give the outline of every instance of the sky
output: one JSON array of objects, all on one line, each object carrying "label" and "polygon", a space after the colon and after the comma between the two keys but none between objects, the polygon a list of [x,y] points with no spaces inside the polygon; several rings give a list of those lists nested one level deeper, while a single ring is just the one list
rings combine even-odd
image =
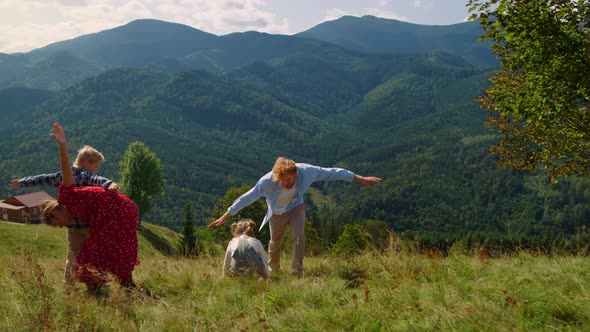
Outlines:
[{"label": "sky", "polygon": [[99,0],[0,0],[0,53],[11,53],[26,52],[56,42],[124,25],[136,19],[155,19],[183,24],[220,36],[233,32],[256,31],[278,34],[292,35],[309,29],[323,22],[337,19],[345,15],[359,16],[368,15],[426,25],[448,25],[464,22],[469,15],[466,5],[467,0]]}]

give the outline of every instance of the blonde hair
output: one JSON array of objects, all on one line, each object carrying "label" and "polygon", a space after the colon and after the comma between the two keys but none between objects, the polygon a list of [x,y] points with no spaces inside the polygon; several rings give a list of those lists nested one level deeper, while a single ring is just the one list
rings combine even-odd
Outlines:
[{"label": "blonde hair", "polygon": [[57,209],[62,209],[63,207],[55,200],[44,200],[41,204],[42,211],[41,216],[41,221],[46,224],[51,225],[53,221],[53,217],[52,212]]},{"label": "blonde hair", "polygon": [[243,234],[245,234],[249,232],[254,230],[256,223],[251,219],[242,219],[237,222],[231,224],[231,232],[234,237],[238,237]]},{"label": "blonde hair", "polygon": [[97,162],[102,163],[104,160],[104,155],[92,147],[88,145],[84,145],[81,149],[78,150],[78,154],[76,159],[74,162],[73,166],[76,167],[80,167],[80,163],[84,160],[93,163]]},{"label": "blonde hair", "polygon": [[283,175],[290,174],[294,174],[298,171],[296,165],[294,161],[283,157],[278,157],[272,169],[273,173],[274,173],[273,178],[273,182],[279,182]]}]

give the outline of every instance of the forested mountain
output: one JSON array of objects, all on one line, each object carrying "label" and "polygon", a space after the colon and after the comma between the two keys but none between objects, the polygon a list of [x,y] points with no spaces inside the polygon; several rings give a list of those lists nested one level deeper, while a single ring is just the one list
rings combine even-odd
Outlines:
[{"label": "forested mountain", "polygon": [[[201,226],[210,217],[214,205],[230,188],[254,184],[257,179],[269,170],[278,155],[324,166],[341,166],[363,175],[381,176],[385,181],[372,189],[340,182],[318,183],[307,198],[310,208],[309,217],[324,237],[331,237],[331,229],[345,223],[372,220],[382,221],[403,235],[419,234],[422,240],[448,244],[455,240],[510,242],[514,245],[547,244],[557,239],[574,245],[575,234],[590,224],[590,182],[586,179],[564,179],[552,186],[545,175],[495,169],[495,159],[487,150],[498,140],[483,125],[486,115],[472,99],[488,86],[492,69],[473,65],[462,57],[441,52],[429,52],[421,54],[384,54],[364,53],[300,37],[247,33],[215,37],[198,31],[182,30],[203,37],[203,43],[217,43],[217,49],[176,51],[192,53],[158,62],[153,67],[108,69],[56,92],[21,88],[0,90],[0,120],[4,135],[0,151],[0,173],[6,184],[15,177],[56,171],[59,167],[56,144],[48,134],[54,121],[62,122],[71,141],[71,153],[84,144],[90,144],[104,153],[107,159],[99,173],[117,181],[120,160],[128,145],[137,140],[144,142],[162,161],[167,185],[165,197],[157,199],[155,208],[145,219],[178,229],[181,208],[191,202]],[[59,61],[47,66],[45,81],[59,80]],[[220,70],[186,70],[206,62]],[[3,55],[3,59],[21,62],[26,55]],[[16,194],[3,185],[0,194],[7,196]],[[133,59],[133,54],[121,54],[121,59]]]},{"label": "forested mountain", "polygon": [[54,43],[32,51],[26,54],[32,60],[44,59],[53,54],[65,52],[104,68],[115,67],[139,67],[149,65],[167,58],[174,58],[183,56],[204,48],[210,48],[218,36],[181,24],[146,19],[134,21],[122,26],[92,34],[85,35],[69,40]]},{"label": "forested mountain", "polygon": [[[258,91],[204,72],[189,72],[173,75],[142,70],[116,69],[87,80],[61,93],[38,108],[33,115],[37,119],[20,132],[7,131],[3,151],[5,158],[4,165],[9,165],[11,176],[50,172],[58,166],[53,143],[46,133],[52,122],[61,121],[72,137],[72,149],[88,143],[105,153],[107,161],[100,172],[106,176],[117,178],[118,163],[128,144],[135,140],[141,140],[153,149],[165,164],[170,200],[174,200],[186,190],[183,200],[193,199],[201,193],[209,197],[222,194],[228,185],[241,185],[245,175],[262,168],[272,161],[271,146],[304,139],[322,132],[321,125],[312,117],[291,108]],[[248,160],[251,153],[267,160]],[[294,150],[286,149],[285,154]]]},{"label": "forested mountain", "polygon": [[461,56],[473,64],[484,66],[497,66],[499,62],[492,53],[488,43],[477,41],[477,37],[483,34],[478,21],[473,21],[445,26],[420,25],[389,19],[378,18],[373,16],[354,17],[350,16],[345,16],[333,21],[327,21],[296,35],[301,37],[329,42],[356,51],[379,54],[388,53],[400,54],[407,53],[427,53],[435,51],[441,51]]},{"label": "forested mountain", "polygon": [[[15,88],[8,88],[0,91],[0,130],[3,132],[11,132],[17,130],[25,130],[33,120],[32,116],[32,112],[35,107],[49,99],[55,95],[55,93],[45,90],[32,89],[21,87]],[[21,123],[24,127],[17,127],[17,123]]]},{"label": "forested mountain", "polygon": [[[126,67],[161,70],[171,72],[190,70],[204,70],[216,73],[226,73],[256,61],[267,61],[295,54],[320,54],[330,52],[340,52],[336,46],[348,48],[356,52],[379,54],[388,53],[426,53],[443,51],[463,57],[472,63],[480,65],[496,65],[488,47],[475,40],[482,31],[476,21],[447,26],[423,26],[366,16],[362,18],[344,17],[339,20],[325,23],[295,36],[275,35],[256,32],[234,33],[222,36],[218,36],[184,25],[148,19],[134,21],[119,27],[55,43],[26,53],[12,54],[0,54],[0,88],[23,86],[57,91],[106,70],[118,67]],[[345,35],[349,38],[344,41],[335,37]]]}]

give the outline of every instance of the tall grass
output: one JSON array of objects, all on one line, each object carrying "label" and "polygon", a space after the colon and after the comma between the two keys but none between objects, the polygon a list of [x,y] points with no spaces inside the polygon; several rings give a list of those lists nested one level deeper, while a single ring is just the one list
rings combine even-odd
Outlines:
[{"label": "tall grass", "polygon": [[222,256],[205,256],[194,259],[153,256],[144,258],[133,274],[140,287],[129,295],[112,284],[108,296],[98,299],[88,296],[81,285],[67,292],[62,284],[63,260],[27,252],[4,257],[0,269],[0,330],[85,331],[89,330],[166,331],[371,331],[448,330],[474,331],[590,330],[590,262],[587,257],[564,256],[550,257],[524,252],[509,257],[483,258],[474,254],[457,252],[444,258],[426,256],[392,238],[391,245],[383,252],[369,251],[353,257],[339,258],[328,256],[306,257],[304,278],[296,278],[280,271],[273,274],[272,282],[233,278],[220,278]]},{"label": "tall grass", "polygon": [[23,252],[24,250],[46,256],[55,258],[60,257],[65,257],[66,239],[67,230],[43,225],[30,225],[0,221],[0,256],[6,256],[17,255]]}]

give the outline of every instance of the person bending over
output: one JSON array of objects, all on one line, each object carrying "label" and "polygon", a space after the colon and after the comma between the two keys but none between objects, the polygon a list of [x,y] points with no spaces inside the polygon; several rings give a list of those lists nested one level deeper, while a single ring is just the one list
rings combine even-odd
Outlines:
[{"label": "person bending over", "polygon": [[[104,160],[104,155],[89,145],[84,145],[78,152],[77,157],[72,168],[75,187],[94,186],[99,186],[112,191],[120,191],[119,185],[111,180],[95,174]],[[89,235],[88,225],[74,216],[70,225],[65,226],[68,228],[67,237],[67,253],[64,270],[64,281],[70,285],[73,283],[72,272],[75,258],[83,244],[88,239]],[[43,174],[28,176],[18,179],[11,180],[11,187],[14,189],[37,186],[51,186],[58,187],[62,181],[62,172],[60,171],[55,173]]]},{"label": "person bending over", "polygon": [[66,226],[71,222],[71,217],[76,217],[87,222],[89,229],[89,238],[83,245],[75,259],[73,275],[76,280],[87,284],[89,292],[94,292],[112,276],[125,287],[133,287],[132,273],[135,267],[139,263],[136,231],[139,219],[138,207],[128,197],[120,193],[107,190],[101,187],[75,187],[67,147],[66,137],[63,128],[55,122],[53,136],[58,144],[63,180],[59,187],[57,201],[45,201],[42,215],[43,221],[49,225],[61,227]]}]

